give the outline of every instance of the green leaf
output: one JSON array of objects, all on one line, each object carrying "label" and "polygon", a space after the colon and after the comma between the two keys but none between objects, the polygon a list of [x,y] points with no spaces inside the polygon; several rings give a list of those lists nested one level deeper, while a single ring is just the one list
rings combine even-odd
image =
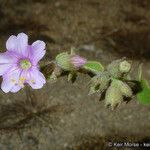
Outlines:
[{"label": "green leaf", "polygon": [[83,68],[96,74],[99,72],[103,71],[104,69],[104,68],[101,63],[100,63],[96,61],[88,61],[83,67]]},{"label": "green leaf", "polygon": [[137,94],[137,98],[139,101],[141,103],[146,105],[147,103],[147,105],[150,104],[150,88],[148,84],[147,80],[143,79],[144,80],[141,80],[142,91],[141,91]]}]

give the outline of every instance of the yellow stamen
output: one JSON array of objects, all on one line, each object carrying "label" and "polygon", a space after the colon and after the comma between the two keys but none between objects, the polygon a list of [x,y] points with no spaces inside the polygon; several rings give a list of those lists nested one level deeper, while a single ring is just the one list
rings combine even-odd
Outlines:
[{"label": "yellow stamen", "polygon": [[35,80],[33,78],[31,81],[32,84],[35,84]]},{"label": "yellow stamen", "polygon": [[26,79],[25,77],[21,77],[19,80],[19,85],[23,87],[24,87],[24,83]]}]

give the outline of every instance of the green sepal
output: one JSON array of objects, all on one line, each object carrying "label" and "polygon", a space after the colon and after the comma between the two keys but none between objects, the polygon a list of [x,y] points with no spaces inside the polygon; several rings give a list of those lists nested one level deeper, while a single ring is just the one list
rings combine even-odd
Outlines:
[{"label": "green sepal", "polygon": [[97,92],[97,90],[93,85],[92,87],[91,85],[90,90],[88,94],[89,95],[91,95]]},{"label": "green sepal", "polygon": [[58,66],[62,68],[62,69],[66,71],[70,71],[74,70],[74,66],[73,65],[70,61],[71,55],[70,55],[66,52],[65,52],[58,54],[56,57],[56,62]]}]

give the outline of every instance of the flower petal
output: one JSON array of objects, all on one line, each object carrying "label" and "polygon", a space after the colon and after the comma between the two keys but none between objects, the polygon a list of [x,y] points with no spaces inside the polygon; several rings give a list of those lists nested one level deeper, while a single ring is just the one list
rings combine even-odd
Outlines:
[{"label": "flower petal", "polygon": [[13,35],[9,37],[6,43],[6,46],[7,50],[11,51],[15,51],[16,47],[17,37]]},{"label": "flower petal", "polygon": [[3,75],[8,69],[9,71],[10,66],[11,68],[14,61],[16,60],[12,57],[6,52],[7,53],[0,53],[0,75]]},{"label": "flower petal", "polygon": [[39,89],[43,87],[43,86],[46,82],[44,75],[36,68],[37,69],[33,68],[29,73],[28,79],[27,83],[34,89]]},{"label": "flower petal", "polygon": [[4,79],[1,85],[1,89],[6,93],[8,93],[14,85],[11,81],[10,83],[10,81],[7,77],[7,79]]},{"label": "flower petal", "polygon": [[32,46],[32,56],[35,63],[37,63],[45,54],[46,53],[45,48],[46,44],[42,41],[38,40],[39,41],[35,41],[32,45],[31,48]]},{"label": "flower petal", "polygon": [[24,33],[19,33],[17,36],[17,50],[19,53],[24,55],[26,52],[26,50],[28,46],[28,36]]},{"label": "flower petal", "polygon": [[11,71],[7,73],[7,74],[3,76],[3,80],[1,85],[1,89],[6,93],[9,93],[7,92],[11,91],[11,89],[12,89],[14,85],[18,83],[21,70],[19,69],[13,68],[10,70]]},{"label": "flower petal", "polygon": [[14,58],[9,55],[10,54],[6,52],[4,53],[0,53],[0,64],[12,63],[14,60]]},{"label": "flower petal", "polygon": [[18,85],[14,85],[11,89],[10,92],[11,92],[15,93],[19,91],[22,87]]},{"label": "flower petal", "polygon": [[28,44],[28,36],[24,33],[19,33],[17,36],[17,37],[13,35],[9,37],[9,38],[6,43],[6,47],[8,51],[12,51],[15,52],[20,55],[24,55],[26,52],[26,51]]},{"label": "flower petal", "polygon": [[9,64],[0,64],[0,76],[5,74],[9,69],[10,67],[11,69],[11,65]]}]

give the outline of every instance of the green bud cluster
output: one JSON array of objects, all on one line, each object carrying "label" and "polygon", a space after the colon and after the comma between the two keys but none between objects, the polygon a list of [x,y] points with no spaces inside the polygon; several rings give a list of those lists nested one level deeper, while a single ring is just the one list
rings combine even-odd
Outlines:
[{"label": "green bud cluster", "polygon": [[111,106],[112,110],[113,109],[123,101],[124,97],[132,97],[133,93],[131,87],[126,83],[124,79],[126,79],[131,69],[131,64],[127,61],[124,59],[120,59],[115,61],[108,65],[104,71],[99,73],[92,78],[90,84],[90,90],[89,94],[93,94],[97,92],[98,92],[102,95],[103,94],[105,94],[105,105],[107,106]]},{"label": "green bud cluster", "polygon": [[[131,80],[130,72],[131,70],[131,63],[124,58],[122,59],[116,60],[111,63],[105,68],[103,66],[100,62],[94,61],[88,61],[82,57],[78,55],[76,55],[74,49],[71,49],[71,53],[64,52],[57,55],[55,61],[50,65],[51,66],[47,65],[43,71],[47,72],[48,69],[48,79],[54,81],[56,81],[58,77],[65,75],[69,76],[68,77],[68,81],[70,81],[75,82],[77,78],[78,73],[82,73],[87,74],[91,77],[92,77],[89,83],[90,83],[90,88],[89,95],[96,93],[100,93],[102,99],[106,100],[105,101],[105,106],[109,106],[113,109],[118,105],[122,103],[125,99],[125,98],[129,98],[130,99],[138,90],[138,92],[142,89],[136,89],[137,83],[139,86],[139,82],[135,80]],[[145,93],[150,90],[149,88],[145,88]],[[142,97],[143,99],[143,94],[139,95],[140,99]]]}]

